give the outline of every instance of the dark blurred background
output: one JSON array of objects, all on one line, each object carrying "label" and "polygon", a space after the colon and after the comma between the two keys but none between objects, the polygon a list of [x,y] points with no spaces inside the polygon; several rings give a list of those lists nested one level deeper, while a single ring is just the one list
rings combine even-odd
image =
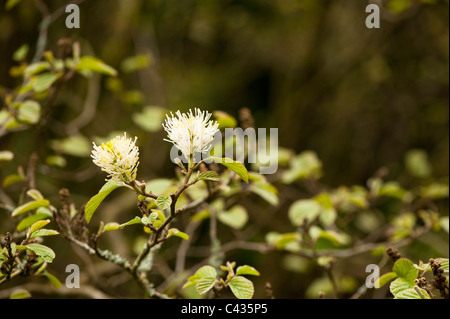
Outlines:
[{"label": "dark blurred background", "polygon": [[[151,58],[150,67],[123,77],[127,90],[139,90],[141,95],[130,105],[120,105],[108,91],[101,93],[96,120],[103,125],[92,125],[86,129],[86,134],[106,135],[112,130],[130,129],[122,119],[124,114],[146,105],[158,105],[174,109],[198,106],[210,110],[221,109],[237,117],[238,108],[249,107],[255,114],[257,127],[279,127],[280,145],[297,150],[314,149],[326,166],[325,180],[332,184],[363,182],[380,166],[400,163],[407,149],[422,148],[428,151],[438,174],[448,175],[448,55],[448,1],[392,1],[412,4],[398,13],[383,9],[380,29],[367,29],[365,25],[367,1],[339,0],[270,1],[260,0],[236,1],[168,1],[86,1],[81,4],[81,29],[68,29],[64,26],[66,14],[54,22],[49,31],[48,49],[58,52],[57,41],[64,36],[81,42],[81,50],[95,55],[119,70],[121,61],[130,56],[143,53]],[[1,61],[0,84],[11,87],[19,81],[8,76],[12,53],[23,43],[35,44],[41,15],[31,1],[25,1],[10,12],[1,11],[0,28]],[[61,95],[57,107],[68,109],[67,96]],[[59,8],[65,1],[45,1],[51,9]],[[71,105],[74,116],[77,112],[76,105]],[[395,7],[384,1],[386,8]]]},{"label": "dark blurred background", "polygon": [[[232,0],[210,1],[191,0],[111,1],[89,0],[80,3],[81,29],[66,29],[64,14],[51,24],[46,49],[58,53],[58,39],[65,38],[80,42],[82,53],[97,56],[120,72],[117,80],[101,77],[96,111],[92,121],[79,130],[86,137],[106,136],[113,131],[126,131],[139,137],[141,160],[139,175],[146,179],[173,176],[173,165],[168,159],[169,143],[161,141],[166,135],[161,131],[146,133],[132,119],[132,115],[150,104],[173,110],[199,107],[210,111],[222,110],[238,118],[238,110],[247,106],[253,113],[257,127],[279,127],[279,145],[298,152],[309,149],[316,152],[323,163],[325,173],[321,181],[328,186],[363,184],[382,166],[389,168],[390,177],[396,179],[402,171],[405,153],[411,149],[423,149],[428,153],[434,176],[448,176],[449,172],[449,0],[382,0],[381,29],[368,29],[365,25],[367,0]],[[0,2],[0,86],[12,89],[22,81],[10,75],[10,68],[16,64],[11,57],[14,51],[26,42],[30,45],[29,59],[32,56],[42,15],[31,0],[25,0],[10,11],[3,10],[5,0]],[[78,205],[83,203],[98,190],[105,177],[86,157],[67,156],[67,167],[58,171],[42,171],[42,187],[52,193],[64,186],[71,190]],[[43,145],[48,147],[50,140],[64,138],[74,133],[65,125],[80,114],[90,86],[84,78],[77,76],[59,93],[48,121]],[[0,141],[2,149],[16,148],[15,164],[25,165],[34,147],[32,130],[6,135]],[[148,66],[129,73],[123,63],[127,57],[143,55]],[[44,2],[52,12],[69,2],[53,0]],[[14,165],[2,166],[3,176],[16,170]],[[39,154],[42,159],[53,151],[47,147],[42,147]]]}]

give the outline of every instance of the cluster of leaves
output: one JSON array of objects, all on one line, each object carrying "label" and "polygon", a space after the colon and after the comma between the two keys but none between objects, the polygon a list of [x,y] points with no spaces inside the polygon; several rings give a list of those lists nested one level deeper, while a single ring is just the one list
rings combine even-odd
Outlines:
[{"label": "cluster of leaves", "polygon": [[[9,70],[10,75],[20,81],[20,85],[12,89],[2,88],[3,103],[0,112],[0,137],[15,132],[26,130],[36,130],[44,125],[51,110],[52,104],[61,87],[77,74],[89,79],[95,73],[116,77],[117,71],[99,59],[88,55],[81,56],[79,43],[75,42],[71,45],[67,39],[62,39],[60,45],[61,51],[58,57],[51,51],[44,51],[45,39],[40,39],[31,62],[27,59],[31,50],[28,44],[23,44],[13,54],[12,58],[17,64]],[[42,194],[35,186],[35,172],[37,163],[36,154],[31,157],[26,171],[22,166],[17,166],[17,172],[6,176],[2,182],[2,188],[7,189],[16,184],[25,185],[18,204],[2,203],[2,208],[10,212],[12,218],[16,223],[15,231],[4,236],[4,244],[0,248],[0,285],[18,276],[44,276],[48,278],[54,287],[59,288],[61,284],[58,279],[46,270],[48,264],[53,262],[56,255],[53,249],[42,243],[45,236],[52,236],[60,234],[56,229],[43,228],[54,220],[59,227],[56,217],[57,210]],[[78,156],[90,148],[88,141],[80,135],[74,135],[70,137],[51,141],[51,145],[56,154],[46,156],[45,163],[50,166],[61,167],[66,165],[66,160],[61,153]],[[12,161],[16,155],[11,151],[7,150],[0,150],[0,161]],[[21,290],[10,297],[14,298],[28,298],[30,294]],[[5,8],[9,11],[21,1],[7,1]],[[72,218],[76,215],[75,207],[71,205],[69,213]],[[25,194],[32,200],[24,202]],[[44,22],[41,28],[46,27]]]},{"label": "cluster of leaves", "polygon": [[[287,216],[295,230],[288,233],[269,232],[265,237],[268,248],[286,251],[295,265],[295,255],[315,260],[317,264],[328,270],[338,258],[358,248],[349,232],[352,227],[369,234],[385,221],[379,221],[381,205],[390,200],[396,202],[395,211],[402,211],[391,220],[390,231],[379,234],[384,241],[369,246],[374,256],[385,249],[386,245],[394,245],[402,240],[415,236],[419,231],[438,230],[442,228],[448,231],[448,217],[440,217],[429,201],[448,197],[448,185],[438,182],[407,191],[395,181],[384,182],[380,175],[368,180],[367,186],[340,187],[326,191],[317,184],[313,186],[316,194],[310,198],[298,199],[289,206]],[[202,203],[194,208],[204,207],[191,216],[191,220],[200,221],[210,218],[213,213],[221,223],[237,230],[242,229],[246,224],[249,217],[245,207],[236,203],[229,204],[229,199],[243,192],[254,193],[273,206],[279,205],[278,190],[265,176],[246,169],[241,163],[229,159],[212,157],[209,162],[222,164],[229,169],[220,173],[212,170],[206,170],[188,173],[182,165],[178,180],[162,179],[128,183],[112,180],[107,182],[87,204],[83,212],[88,223],[101,204],[111,192],[120,187],[128,188],[136,193],[139,208],[142,214],[128,221],[100,223],[96,237],[96,241],[105,232],[121,230],[131,225],[140,225],[151,238],[138,254],[144,260],[143,252],[173,236],[188,240],[190,235],[170,226],[170,221],[186,208],[196,203]],[[253,283],[241,275],[260,275],[251,266],[241,266],[234,271],[235,263],[227,263],[221,270],[229,272],[225,280],[218,277],[216,268],[210,265],[202,267],[188,279],[184,287],[195,286],[198,294],[203,295],[210,291],[210,296],[217,296],[222,289],[229,287],[236,298],[252,298],[254,291]],[[46,225],[56,209],[36,190],[29,190],[28,194],[33,200],[14,208],[11,213],[13,217],[28,213],[17,225],[17,230],[22,231],[30,227],[24,240],[50,235],[57,235],[57,231],[41,228]],[[285,185],[307,182],[316,184],[322,175],[322,164],[314,152],[306,151],[294,156],[290,150],[280,149],[280,162],[284,167],[280,175],[280,182]],[[417,277],[418,269],[429,270],[427,265],[413,265],[409,260],[401,259],[395,263],[392,273],[384,275],[380,281],[381,286],[390,280],[395,279],[391,286],[391,290],[396,298],[422,298],[424,291],[417,291],[414,281]],[[430,176],[430,167],[422,151],[411,151],[406,158],[406,168],[422,179]],[[55,257],[51,248],[38,244],[25,242],[15,247],[16,251],[27,250],[32,251],[46,262]],[[331,291],[333,287],[326,278],[318,278],[310,287],[310,291]],[[355,290],[354,278],[342,277],[337,280],[342,293]],[[128,265],[122,259],[97,249],[97,254],[108,260]],[[418,202],[427,202],[426,208],[412,205]],[[70,205],[70,215],[75,217],[76,209]],[[442,259],[444,271],[449,260]],[[136,269],[143,270],[142,265],[136,264]],[[258,162],[253,168],[258,168]],[[179,192],[181,186],[184,192]],[[309,291],[309,296],[315,295]]]},{"label": "cluster of leaves", "polygon": [[[62,285],[57,278],[47,271],[48,264],[53,262],[56,253],[49,247],[43,244],[42,245],[43,237],[57,235],[60,233],[53,229],[43,228],[51,222],[52,214],[49,208],[49,201],[45,199],[39,191],[34,189],[28,191],[26,194],[34,200],[22,205],[13,210],[12,215],[13,217],[24,214],[28,212],[34,213],[24,218],[18,223],[16,228],[17,232],[24,233],[24,238],[19,244],[13,241],[13,236],[8,232],[5,238],[5,245],[0,247],[0,284],[18,276],[46,276],[54,287],[58,288]],[[28,297],[27,293],[13,295],[11,298],[21,298]]]},{"label": "cluster of leaves", "polygon": [[[50,248],[34,241],[44,236],[60,234],[55,230],[41,228],[53,218],[63,236],[87,249],[89,253],[96,253],[102,258],[124,265],[134,276],[142,260],[138,258],[135,265],[131,268],[126,261],[108,251],[99,251],[96,243],[100,236],[108,231],[119,230],[134,224],[141,224],[145,232],[151,235],[154,240],[151,245],[155,245],[173,236],[188,240],[189,236],[176,228],[167,227],[176,214],[175,208],[186,206],[188,200],[183,196],[179,197],[184,189],[201,181],[208,182],[217,182],[221,179],[216,171],[197,171],[185,184],[175,199],[173,195],[178,187],[170,181],[170,188],[160,188],[160,195],[155,195],[151,190],[159,194],[158,187],[147,187],[145,182],[134,182],[128,185],[122,182],[112,181],[107,182],[82,210],[88,223],[103,200],[114,190],[120,187],[127,187],[136,191],[142,215],[120,224],[116,222],[101,223],[95,237],[95,248],[89,247],[86,228],[82,226],[81,235],[74,227],[79,212],[73,204],[68,205],[68,198],[61,200],[63,208],[57,209],[35,189],[31,189],[26,193],[34,200],[20,205],[5,207],[10,210],[12,218],[25,217],[18,221],[17,230],[19,238],[28,226],[33,231],[28,231],[20,245],[11,244],[12,250],[4,248],[3,282],[23,272],[21,264],[12,262],[13,255],[17,257],[20,251],[29,250],[47,263],[55,258],[55,252]],[[12,74],[23,79],[22,85],[5,98],[5,107],[0,114],[2,134],[30,128],[43,121],[40,100],[46,102],[47,112],[59,86],[66,83],[76,72],[88,78],[94,72],[115,76],[117,72],[99,59],[89,56],[80,56],[78,43],[73,43],[71,56],[63,55],[61,59],[54,58],[53,53],[49,51],[43,53],[44,60],[29,64],[25,61],[28,51],[28,46],[24,45],[15,52],[14,57],[21,65],[10,70]],[[75,135],[64,139],[52,141],[51,145],[57,152],[75,156],[85,156],[90,147],[84,136]],[[208,162],[222,165],[246,182],[250,179],[247,170],[241,163],[229,159],[218,157],[209,157]],[[26,174],[22,167],[18,166],[18,173],[7,176],[3,181],[4,188],[20,182],[34,183],[34,177],[35,163],[28,167]],[[242,207],[238,206],[220,215],[220,219],[229,224],[235,224],[233,216],[242,213]],[[154,118],[156,108],[150,108],[142,114],[137,114],[132,118],[140,125],[146,123],[144,129],[151,130],[147,121],[140,121],[135,119],[146,119],[149,114]],[[47,165],[65,166],[65,159],[58,154],[46,158]],[[33,106],[32,120],[23,122],[23,114],[31,102]],[[1,160],[10,161],[15,157],[11,151],[1,151]],[[136,61],[130,59],[126,64],[132,69]],[[141,252],[143,259],[148,252],[148,244]],[[161,113],[157,119],[159,128],[161,123]],[[181,165],[184,174],[188,173]],[[233,179],[229,174],[228,181]],[[17,269],[12,277],[11,272]],[[161,239],[156,238],[162,233]],[[178,200],[178,207],[174,206]],[[201,192],[191,191],[197,194]]]},{"label": "cluster of leaves", "polygon": [[240,266],[235,270],[236,262],[227,262],[226,265],[219,266],[221,270],[227,273],[226,279],[219,278],[216,269],[209,265],[203,266],[196,271],[195,274],[188,278],[187,282],[184,284],[183,288],[187,288],[191,286],[195,286],[197,292],[201,295],[205,294],[211,290],[215,298],[218,296],[222,289],[229,287],[233,294],[239,299],[252,299],[254,292],[254,287],[252,282],[242,275],[248,275],[259,276],[260,274],[256,269],[248,265]]},{"label": "cluster of leaves", "polygon": [[[287,269],[303,272],[306,268],[304,259],[315,259],[318,265],[326,269],[331,266],[340,258],[345,258],[364,251],[370,251],[373,256],[383,255],[386,248],[400,246],[429,231],[436,232],[442,230],[448,233],[449,216],[441,216],[437,207],[433,201],[447,199],[449,193],[448,182],[444,180],[432,180],[432,169],[425,152],[421,150],[412,150],[405,155],[405,169],[414,178],[422,183],[412,189],[404,189],[398,181],[384,181],[385,169],[381,169],[376,175],[368,180],[366,187],[358,185],[350,187],[342,186],[330,190],[317,183],[323,173],[322,164],[314,152],[308,151],[293,155],[286,151],[287,167],[281,175],[281,182],[285,184],[302,183],[313,195],[309,198],[295,200],[288,209],[288,218],[295,230],[287,233],[269,232],[266,236],[266,242],[276,249],[290,253],[284,261]],[[312,297],[317,296],[317,291],[330,292],[334,289],[329,278],[325,277],[314,280],[307,292],[307,296]],[[343,276],[336,282],[342,292],[353,292],[357,284],[353,277]],[[371,240],[366,241],[364,235]]]},{"label": "cluster of leaves", "polygon": [[[368,180],[367,187],[357,185],[350,187],[343,186],[330,190],[326,190],[321,186],[315,186],[315,195],[311,198],[295,200],[288,209],[288,217],[292,225],[299,228],[297,232],[282,234],[274,232],[267,234],[267,242],[274,245],[279,249],[285,249],[290,251],[309,250],[314,253],[316,251],[350,247],[352,238],[343,229],[353,226],[365,233],[376,231],[379,226],[387,222],[392,223],[392,232],[388,239],[392,245],[413,234],[417,225],[421,223],[425,224],[428,228],[436,231],[442,228],[448,232],[448,216],[439,217],[439,213],[430,201],[448,198],[449,190],[447,183],[439,181],[427,181],[428,186],[420,186],[410,190],[405,189],[396,181],[384,181],[381,176],[376,176]],[[296,181],[316,182],[322,174],[322,164],[314,152],[306,151],[290,158],[288,169],[284,171],[280,180],[288,185]],[[408,171],[418,178],[429,178],[431,174],[431,169],[425,153],[420,150],[413,150],[406,155],[405,164]],[[395,210],[384,212],[394,216],[392,220],[385,220],[381,214],[387,204],[391,204]],[[418,204],[425,203],[423,207]]]},{"label": "cluster of leaves", "polygon": [[[449,259],[441,258],[431,259],[429,263],[425,264],[421,262],[417,265],[408,259],[404,258],[399,258],[394,264],[391,272],[385,274],[379,278],[375,285],[376,288],[380,288],[391,281],[389,288],[395,299],[432,299],[436,298],[431,289],[438,289],[436,282],[435,280],[433,285],[428,285],[425,277],[427,273],[434,273],[435,277],[440,273],[449,273]],[[444,292],[441,296],[445,298],[445,289],[448,297],[448,287],[449,279],[447,274],[444,280],[445,284],[443,288]],[[437,263],[440,265],[437,267],[443,270],[440,272],[433,272],[431,264]]]},{"label": "cluster of leaves", "polygon": [[[55,90],[51,88],[57,87],[65,83],[77,73],[87,77],[92,76],[92,73],[99,73],[111,76],[115,76],[118,72],[99,59],[91,56],[80,56],[79,43],[74,43],[71,51],[73,56],[63,56],[58,60],[50,50],[43,53],[43,60],[34,62],[27,64],[26,59],[29,47],[25,44],[15,51],[13,55],[14,60],[21,64],[12,68],[10,72],[13,76],[22,78],[22,85],[6,96],[5,101],[5,107],[0,113],[0,125],[3,135],[5,131],[14,131],[26,129],[30,125],[38,124],[42,113],[42,107],[40,101],[45,100],[49,101],[54,98]],[[55,148],[58,148],[62,142],[55,142]]]}]

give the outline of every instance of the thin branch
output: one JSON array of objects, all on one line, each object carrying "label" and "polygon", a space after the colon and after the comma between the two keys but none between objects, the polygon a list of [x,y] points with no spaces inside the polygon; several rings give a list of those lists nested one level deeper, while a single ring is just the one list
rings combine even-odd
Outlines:
[{"label": "thin branch", "polygon": [[[137,269],[138,269],[140,264],[150,251],[151,248],[165,240],[168,236],[164,236],[164,232],[167,232],[167,229],[173,219],[184,211],[197,207],[202,204],[209,199],[210,195],[209,195],[199,202],[194,204],[188,205],[183,209],[176,210],[176,203],[180,195],[190,186],[196,181],[189,183],[189,180],[192,174],[199,164],[195,166],[190,167],[185,177],[183,185],[178,189],[176,193],[170,194],[172,201],[170,207],[170,214],[160,227],[155,231],[151,235],[144,247],[135,260],[131,268],[132,273],[136,273]],[[139,193],[139,189],[134,182],[132,185],[135,190]],[[163,236],[159,235],[163,234]]]},{"label": "thin branch", "polygon": [[227,252],[236,249],[250,250],[257,251],[262,253],[266,253],[275,249],[270,245],[266,243],[260,242],[249,242],[238,240],[239,241],[234,241],[226,243],[227,244],[222,245],[222,250],[223,252]]},{"label": "thin branch", "polygon": [[34,189],[36,188],[36,184],[35,177],[37,163],[39,158],[36,152],[33,152],[30,156],[28,163],[27,170],[27,174],[28,188],[30,189]]},{"label": "thin branch", "polygon": [[98,101],[100,93],[100,77],[98,74],[94,74],[90,79],[89,84],[88,91],[86,99],[84,103],[82,112],[73,120],[67,124],[67,129],[68,134],[72,135],[79,132],[80,129],[91,122],[94,117],[96,113],[96,108]]},{"label": "thin branch", "polygon": [[[325,252],[317,255],[319,256],[331,256],[343,258],[346,258],[366,252],[376,248],[380,246],[388,246],[394,244],[390,241],[383,242],[375,243],[370,242],[366,243],[347,249],[335,251]],[[395,243],[395,247],[401,247],[409,244],[428,231],[430,228],[429,226],[425,226],[419,228],[409,237]]]},{"label": "thin branch", "polygon": [[[192,240],[184,240],[180,245],[177,251],[176,256],[175,269],[175,273],[179,273],[183,271],[185,267],[186,254],[190,247],[192,242]],[[194,221],[189,223],[185,230],[185,232],[191,239],[193,235],[193,234],[200,224],[200,222],[196,221]]]},{"label": "thin branch", "polygon": [[421,289],[417,286],[414,286],[414,290],[418,293],[421,298],[422,299],[426,299],[420,290]]},{"label": "thin branch", "polygon": [[332,268],[334,266],[330,263],[324,267],[326,271],[327,275],[329,279],[332,284],[334,298],[338,299],[340,295],[338,286],[337,281]]}]

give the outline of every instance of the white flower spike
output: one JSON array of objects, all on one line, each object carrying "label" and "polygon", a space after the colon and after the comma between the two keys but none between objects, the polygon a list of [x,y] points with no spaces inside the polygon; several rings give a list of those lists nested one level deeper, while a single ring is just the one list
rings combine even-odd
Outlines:
[{"label": "white flower spike", "polygon": [[136,136],[134,140],[126,137],[126,132],[123,136],[118,136],[105,144],[103,143],[98,146],[94,143],[93,144],[94,149],[91,155],[94,163],[102,169],[100,170],[107,172],[110,179],[120,181],[127,183],[134,181],[136,178],[137,168],[139,164],[139,148],[135,145],[137,138]]},{"label": "white flower spike", "polygon": [[217,122],[210,119],[212,113],[195,108],[194,115],[190,109],[188,113],[182,113],[178,110],[175,114],[177,117],[171,112],[171,118],[166,114],[166,120],[162,125],[168,134],[168,139],[163,140],[173,143],[182,153],[188,159],[193,155],[197,153],[205,153],[209,151],[212,146],[211,144],[217,131],[219,131]]}]

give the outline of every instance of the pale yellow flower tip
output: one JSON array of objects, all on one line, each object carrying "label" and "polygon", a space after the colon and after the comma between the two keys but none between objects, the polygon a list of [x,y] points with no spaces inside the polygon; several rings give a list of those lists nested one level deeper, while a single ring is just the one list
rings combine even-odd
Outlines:
[{"label": "pale yellow flower tip", "polygon": [[100,170],[107,172],[110,179],[121,181],[128,183],[136,179],[137,168],[139,164],[139,149],[136,145],[137,136],[134,140],[126,137],[126,133],[122,136],[118,136],[105,144],[97,145],[93,142],[93,148],[91,156],[94,163],[102,169]]},{"label": "pale yellow flower tip", "polygon": [[168,139],[163,140],[173,143],[183,154],[187,158],[196,153],[205,153],[210,150],[215,133],[219,130],[217,121],[210,120],[212,113],[195,108],[194,115],[190,109],[188,113],[182,113],[178,111],[174,114],[170,112],[171,118],[167,114],[165,121],[162,126],[168,134]]}]

